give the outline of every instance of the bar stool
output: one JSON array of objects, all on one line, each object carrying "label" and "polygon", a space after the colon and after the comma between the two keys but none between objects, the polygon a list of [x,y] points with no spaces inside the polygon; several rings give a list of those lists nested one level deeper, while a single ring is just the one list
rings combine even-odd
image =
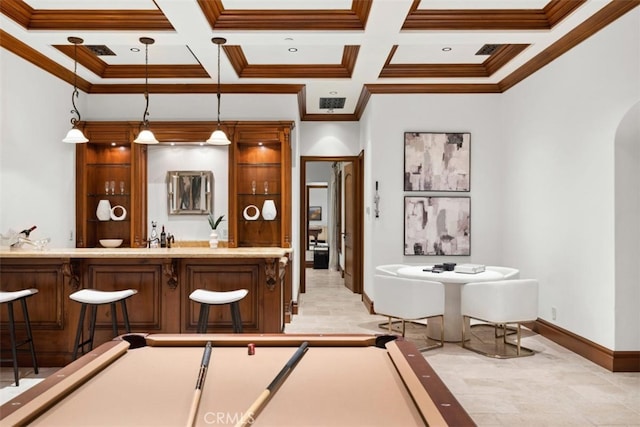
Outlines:
[{"label": "bar stool", "polygon": [[190,294],[190,299],[201,304],[197,329],[197,333],[206,333],[208,322],[210,305],[224,305],[229,304],[231,309],[232,325],[234,333],[242,333],[242,324],[240,311],[238,302],[244,298],[248,293],[248,289],[243,289],[231,291],[210,291],[202,289],[197,289]]},{"label": "bar stool", "polygon": [[[33,341],[26,301],[27,298],[39,292],[37,289],[26,289],[17,291],[0,291],[0,303],[6,303],[8,308],[8,312],[9,328],[13,367],[14,371],[15,385],[19,387],[19,377],[17,353],[20,346],[29,344],[31,356],[35,374],[38,374],[38,369],[36,356]],[[20,342],[16,342],[15,324],[13,307],[13,303],[19,300],[22,307],[26,333],[26,339]]]},{"label": "bar stool", "polygon": [[[73,358],[75,361],[79,348],[84,355],[84,347],[89,344],[89,351],[93,350],[93,344],[96,321],[97,305],[110,304],[111,308],[111,312],[113,336],[116,337],[118,333],[116,310],[116,303],[120,301],[126,333],[130,333],[130,327],[126,304],[126,299],[137,293],[137,290],[131,289],[116,291],[103,291],[91,289],[82,289],[70,295],[69,298],[82,304],[80,314],[74,349]],[[89,338],[81,342],[81,338],[87,305],[91,307],[91,313],[89,329]]]}]

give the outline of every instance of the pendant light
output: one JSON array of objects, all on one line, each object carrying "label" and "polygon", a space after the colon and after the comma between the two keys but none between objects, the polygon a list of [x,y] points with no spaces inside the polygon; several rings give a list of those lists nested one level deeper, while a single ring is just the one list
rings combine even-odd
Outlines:
[{"label": "pendant light", "polygon": [[66,143],[85,143],[89,141],[78,127],[78,123],[81,118],[79,111],[75,104],[75,100],[79,95],[77,88],[77,45],[83,43],[83,39],[76,37],[68,37],[68,41],[74,45],[74,90],[72,94],[72,104],[73,108],[70,113],[77,115],[77,117],[72,117],[70,121],[73,126],[62,141]]},{"label": "pendant light", "polygon": [[220,120],[220,101],[221,97],[220,90],[220,55],[221,45],[226,44],[226,39],[219,37],[212,38],[212,42],[218,46],[217,70],[218,74],[217,79],[217,129],[212,133],[210,137],[206,142],[212,145],[230,145],[231,141],[227,137],[223,130],[221,129]]},{"label": "pendant light", "polygon": [[146,104],[141,126],[141,130],[134,142],[141,144],[158,144],[159,142],[149,128],[149,123],[148,118],[149,114],[148,109],[149,104],[148,81],[148,45],[155,43],[154,39],[146,37],[143,37],[138,40],[145,45],[145,95],[144,93]]}]

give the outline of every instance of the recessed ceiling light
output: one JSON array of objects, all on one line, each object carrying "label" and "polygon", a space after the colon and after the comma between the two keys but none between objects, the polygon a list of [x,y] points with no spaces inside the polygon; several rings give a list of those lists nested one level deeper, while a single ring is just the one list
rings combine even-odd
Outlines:
[{"label": "recessed ceiling light", "polygon": [[337,95],[338,92],[336,91],[330,91],[329,94],[332,95]]},{"label": "recessed ceiling light", "polygon": [[294,39],[290,37],[287,37],[283,40],[288,41],[293,41]]},{"label": "recessed ceiling light", "polygon": [[450,47],[444,47],[443,46],[442,51],[447,52],[452,50],[452,48]]},{"label": "recessed ceiling light", "polygon": [[293,53],[298,51],[298,49],[293,47],[292,48],[288,48],[288,51]]},{"label": "recessed ceiling light", "polygon": [[134,48],[130,48],[130,51],[133,52],[140,52],[140,49],[136,47],[132,47]]}]

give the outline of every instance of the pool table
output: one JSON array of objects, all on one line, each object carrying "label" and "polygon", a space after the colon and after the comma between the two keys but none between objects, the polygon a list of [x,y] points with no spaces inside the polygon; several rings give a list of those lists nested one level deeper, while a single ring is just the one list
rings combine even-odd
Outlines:
[{"label": "pool table", "polygon": [[0,407],[0,425],[87,426],[184,426],[187,422],[207,340],[213,345],[194,426],[234,425],[274,379],[303,342],[308,342],[308,349],[252,420],[252,426],[472,426],[476,425],[413,344],[403,340],[393,340],[381,345],[379,337],[368,335],[300,335],[278,334],[269,335],[231,334],[157,334],[140,336],[139,348],[122,339],[107,342]]}]

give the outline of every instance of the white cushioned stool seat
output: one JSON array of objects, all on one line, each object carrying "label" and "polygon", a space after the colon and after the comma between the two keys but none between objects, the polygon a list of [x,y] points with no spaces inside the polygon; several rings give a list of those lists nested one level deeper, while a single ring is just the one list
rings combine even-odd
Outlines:
[{"label": "white cushioned stool seat", "polygon": [[[96,324],[97,305],[110,304],[113,336],[118,336],[118,330],[116,308],[116,303],[120,301],[124,324],[126,332],[130,333],[131,331],[126,304],[126,300],[138,292],[134,289],[130,289],[114,291],[105,291],[93,289],[82,289],[70,295],[69,298],[77,302],[81,303],[81,307],[74,349],[73,358],[75,361],[79,349],[84,353],[84,347],[88,344],[90,352],[93,348],[93,344]],[[81,339],[87,306],[89,306],[91,311],[90,315],[89,332],[89,338],[83,341]]]},{"label": "white cushioned stool seat", "polygon": [[81,303],[92,304],[103,304],[116,302],[129,297],[137,293],[137,290],[130,289],[119,291],[103,291],[91,289],[82,289],[70,295],[70,299]]},{"label": "white cushioned stool seat", "polygon": [[[0,303],[7,304],[8,312],[8,326],[10,338],[10,349],[12,356],[12,361],[14,373],[15,385],[19,387],[19,374],[17,354],[18,348],[28,343],[35,375],[39,373],[31,329],[30,321],[27,308],[26,299],[27,298],[38,293],[38,289],[33,288],[26,289],[14,291],[0,291]],[[26,335],[26,339],[18,342],[16,338],[15,321],[14,316],[13,303],[19,301],[21,304]]]},{"label": "white cushioned stool seat", "polygon": [[23,289],[25,290],[13,291],[0,291],[0,303],[5,303],[18,300],[18,299],[30,296],[38,293],[38,289]]},{"label": "white cushioned stool seat", "polygon": [[243,299],[248,293],[248,289],[242,289],[230,291],[213,291],[202,289],[197,289],[192,292],[189,297],[193,301],[201,304],[200,308],[199,317],[197,328],[197,333],[206,333],[208,325],[209,313],[211,305],[224,305],[229,304],[231,313],[232,325],[234,333],[242,333],[242,323],[239,305],[239,301]]},{"label": "white cushioned stool seat", "polygon": [[201,303],[212,304],[228,304],[243,299],[248,294],[248,290],[244,289],[229,291],[210,291],[202,289],[197,289],[190,294],[189,298],[194,301]]}]

